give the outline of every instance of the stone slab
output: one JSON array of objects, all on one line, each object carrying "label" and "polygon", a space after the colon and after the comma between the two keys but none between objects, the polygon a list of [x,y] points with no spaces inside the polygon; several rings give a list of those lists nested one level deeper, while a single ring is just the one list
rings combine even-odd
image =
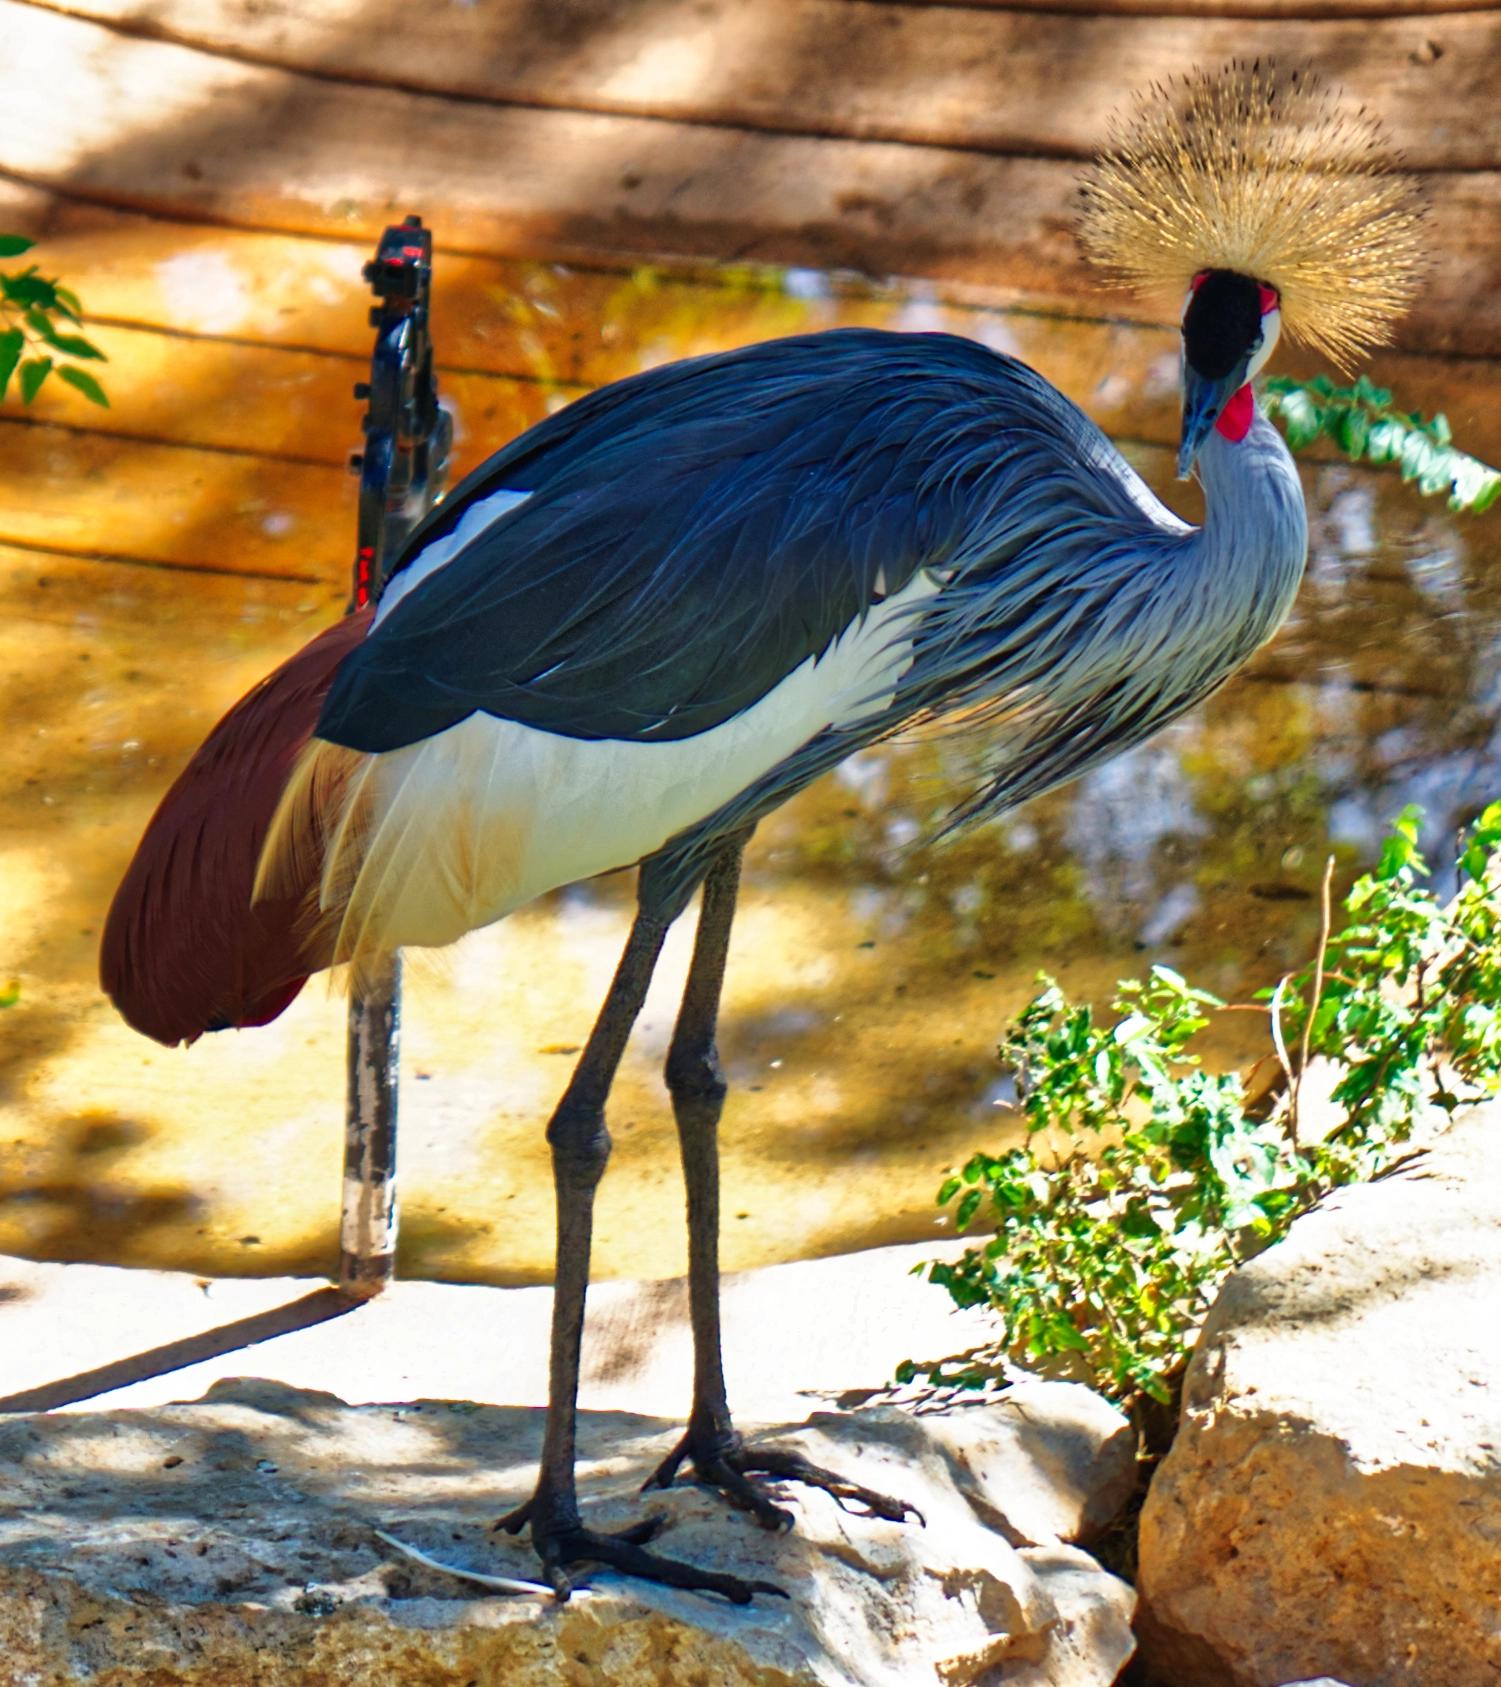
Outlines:
[{"label": "stone slab", "polygon": [[[490,1575],[534,1576],[531,1550],[488,1526],[529,1491],[542,1428],[540,1411],[436,1401],[352,1408],[334,1397],[256,1379],[218,1383],[200,1403],[140,1411],[17,1417],[0,1426],[0,1459],[13,1478],[0,1518],[0,1655],[26,1687],[352,1687],[387,1681],[433,1687],[671,1682],[718,1687],[906,1687],[913,1683],[1025,1683],[1029,1687],[1108,1687],[1131,1654],[1132,1591],[1071,1546],[1017,1547],[985,1519],[1004,1510],[982,1454],[988,1427],[1004,1441],[1011,1431],[1004,1409],[973,1406],[945,1416],[884,1407],[817,1416],[785,1434],[811,1458],[918,1505],[926,1523],[894,1524],[843,1510],[826,1493],[797,1493],[798,1530],[773,1537],[705,1491],[681,1486],[649,1502],[668,1522],[659,1550],[779,1585],[789,1597],[760,1596],[746,1608],[597,1571],[566,1606],[542,1596],[502,1596],[410,1563],[373,1533],[378,1527],[441,1559]],[[676,1439],[677,1425],[637,1413],[585,1413],[579,1431],[584,1509],[595,1526],[618,1526],[641,1516],[640,1481]],[[954,1432],[968,1444],[969,1458],[955,1456]]]}]

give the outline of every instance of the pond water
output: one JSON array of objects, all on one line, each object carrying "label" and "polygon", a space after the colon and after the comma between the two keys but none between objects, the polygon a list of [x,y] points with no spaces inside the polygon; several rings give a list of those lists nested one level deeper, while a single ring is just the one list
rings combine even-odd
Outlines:
[{"label": "pond water", "polygon": [[[725,1264],[730,1268],[934,1235],[933,1194],[947,1166],[1016,1133],[994,1045],[1042,969],[1093,999],[1160,960],[1233,1001],[1305,961],[1318,930],[1318,883],[1332,853],[1340,888],[1374,855],[1387,822],[1408,801],[1426,806],[1428,847],[1442,859],[1455,828],[1501,790],[1497,665],[1501,628],[1501,518],[1464,520],[1377,473],[1325,462],[1304,469],[1313,533],[1309,576],[1289,626],[1231,685],[1153,742],[1060,792],[935,850],[920,844],[947,807],[942,745],[896,746],[860,755],[764,824],[750,852],[723,1016],[722,1048],[732,1089],[725,1117]],[[13,972],[21,994],[0,1019],[0,1251],[230,1274],[328,1270],[334,1259],[342,1100],[342,1004],[314,985],[276,1026],[166,1052],[131,1035],[98,998],[91,975],[101,913],[145,816],[185,752],[234,696],[334,611],[343,563],[329,558],[326,590],[241,579],[163,580],[163,571],[84,562],[48,570],[33,556],[9,558],[17,742],[7,753],[7,848],[0,900],[0,983]],[[632,908],[628,876],[560,891],[409,977],[402,1118],[403,1274],[500,1283],[550,1276],[551,1192],[542,1127],[611,972]],[[1077,396],[1115,415],[1165,410],[1172,341],[1147,337],[1121,361],[1129,373],[1068,378],[1099,361],[1100,328],[837,290],[803,276],[775,296],[697,286],[695,310],[615,311],[600,342],[555,268],[536,312],[609,353],[610,373],[722,342],[842,319],[963,328],[1023,353]],[[675,1137],[659,1073],[692,931],[676,930],[621,1076],[612,1115],[617,1151],[600,1196],[596,1258],[600,1275],[669,1276],[685,1268]],[[1266,1052],[1260,1020],[1233,1014],[1215,1028],[1217,1058],[1246,1063]],[[1197,513],[1160,444],[1126,448],[1170,505]],[[471,460],[496,444],[477,409],[459,407],[462,448]],[[537,403],[577,376],[552,340]],[[597,298],[599,277],[579,277],[579,300]]]}]

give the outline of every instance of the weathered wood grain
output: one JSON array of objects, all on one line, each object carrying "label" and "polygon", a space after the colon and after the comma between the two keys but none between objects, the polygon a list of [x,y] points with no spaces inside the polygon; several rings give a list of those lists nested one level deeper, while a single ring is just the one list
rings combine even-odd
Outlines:
[{"label": "weathered wood grain", "polygon": [[126,440],[13,419],[0,419],[0,543],[221,573],[240,573],[304,581],[321,590],[347,579],[353,543],[353,491],[349,477],[336,468],[267,461],[256,456]]},{"label": "weathered wood grain", "polygon": [[[485,106],[387,89],[340,84],[232,61],[172,44],[112,35],[97,25],[11,5],[9,22],[22,18],[31,59],[53,66],[51,79],[8,70],[6,158],[16,175],[62,192],[176,217],[366,242],[396,213],[420,205],[446,248],[470,253],[759,261],[886,275],[918,272],[992,303],[1023,302],[1066,310],[1099,293],[1084,271],[1070,232],[1076,169],[1068,162],[869,141],[790,137],[617,116]],[[1501,356],[1501,171],[1440,172],[1428,176],[1435,268],[1419,305],[1398,332],[1405,349]]]},{"label": "weathered wood grain", "polygon": [[1492,168],[1501,165],[1501,100],[1495,97],[1501,46],[1501,11],[1433,11],[1414,17],[1194,16],[1135,16],[1127,27],[1104,6],[1101,14],[830,0],[675,0],[649,6],[610,0],[491,0],[483,6],[414,7],[401,0],[323,0],[316,8],[286,0],[69,0],[61,9],[133,32],[290,70],[484,101],[811,134],[1036,155],[1088,156],[1102,143],[1109,115],[1152,81],[1238,57],[1275,56],[1316,65],[1384,118],[1395,144],[1418,169]]},{"label": "weathered wood grain", "polygon": [[[237,452],[297,463],[344,468],[360,442],[359,419],[365,407],[351,396],[354,382],[368,377],[368,357],[240,343],[108,324],[91,329],[91,336],[110,361],[99,373],[107,382],[111,406],[107,413],[80,403],[76,394],[54,382],[46,386],[28,413],[38,421],[93,428],[142,440]],[[509,375],[463,372],[443,376],[443,396],[469,437],[492,449],[542,418],[548,410],[549,390],[537,382]]]},{"label": "weathered wood grain", "polygon": [[[80,208],[39,195],[0,195],[0,223],[39,232],[38,260],[78,281],[93,316],[90,329],[113,361],[103,369],[114,407],[106,416],[66,389],[45,388],[33,415],[74,426],[96,426],[142,438],[339,463],[356,442],[357,412],[349,388],[363,373],[369,342],[361,247],[297,237],[178,225],[135,214]],[[842,323],[949,331],[976,337],[1039,368],[1113,434],[1166,443],[1177,433],[1176,336],[1171,328],[972,307],[921,292],[828,291],[801,277],[791,291],[753,279],[651,270],[631,274],[460,256],[438,250],[435,305],[443,395],[459,417],[461,458],[481,456],[576,392],[654,363]],[[1446,411],[1462,444],[1487,460],[1501,461],[1501,363],[1479,360],[1440,360],[1388,351],[1372,357],[1366,370],[1410,408]],[[1317,373],[1319,361],[1284,345],[1275,366],[1290,373]]]},{"label": "weathered wood grain", "polygon": [[[107,414],[92,409],[68,389],[49,385],[29,412],[33,419],[159,443],[238,452],[277,461],[341,468],[358,442],[359,407],[351,396],[352,381],[364,372],[359,356],[180,336],[147,328],[105,326],[93,331],[112,361],[105,372],[113,406]],[[931,306],[920,315],[921,327],[963,333],[1023,358],[1071,396],[1111,435],[1170,445],[1177,438],[1176,344],[1170,331],[1119,324],[1080,323]],[[723,350],[789,330],[779,313],[737,309],[733,297],[718,311],[712,287],[683,283],[691,313],[666,332],[649,318],[629,325],[625,349],[601,341],[572,359],[573,381],[544,382],[504,372],[442,371],[442,399],[454,413],[460,430],[459,460],[465,466],[490,453],[579,391],[642,367],[641,347],[678,357]],[[1446,412],[1462,445],[1489,461],[1501,460],[1501,366],[1390,356],[1371,365],[1373,377],[1394,387],[1404,407]],[[891,327],[903,323],[903,308],[894,302],[839,302],[840,321]],[[1315,373],[1317,363],[1295,355],[1278,359],[1279,371]],[[526,347],[494,344],[496,360],[526,363]],[[818,316],[791,327],[820,327]]]}]

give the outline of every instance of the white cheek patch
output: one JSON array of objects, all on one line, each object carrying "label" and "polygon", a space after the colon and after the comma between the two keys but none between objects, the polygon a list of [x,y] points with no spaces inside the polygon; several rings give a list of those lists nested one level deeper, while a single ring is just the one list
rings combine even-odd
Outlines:
[{"label": "white cheek patch", "polygon": [[372,630],[380,625],[397,603],[466,548],[490,525],[527,500],[532,493],[512,490],[500,490],[470,506],[454,529],[426,546],[390,580],[381,596],[372,625]]},{"label": "white cheek patch", "polygon": [[1248,365],[1247,381],[1253,379],[1267,363],[1277,343],[1280,333],[1281,322],[1280,309],[1275,308],[1262,315],[1262,338]]}]

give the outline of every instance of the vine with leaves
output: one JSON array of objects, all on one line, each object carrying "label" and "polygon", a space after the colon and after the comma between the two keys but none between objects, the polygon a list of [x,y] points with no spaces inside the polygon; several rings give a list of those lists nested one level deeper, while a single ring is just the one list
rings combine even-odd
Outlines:
[{"label": "vine with leaves", "polygon": [[1262,386],[1268,414],[1282,423],[1290,448],[1301,451],[1323,437],[1331,440],[1352,461],[1397,466],[1404,481],[1413,482],[1424,496],[1447,495],[1450,510],[1481,514],[1501,499],[1501,473],[1455,447],[1447,417],[1442,412],[1427,420],[1418,411],[1402,412],[1395,407],[1392,394],[1361,375],[1351,387],[1339,387],[1322,375],[1303,382],[1289,377],[1271,377]]}]

